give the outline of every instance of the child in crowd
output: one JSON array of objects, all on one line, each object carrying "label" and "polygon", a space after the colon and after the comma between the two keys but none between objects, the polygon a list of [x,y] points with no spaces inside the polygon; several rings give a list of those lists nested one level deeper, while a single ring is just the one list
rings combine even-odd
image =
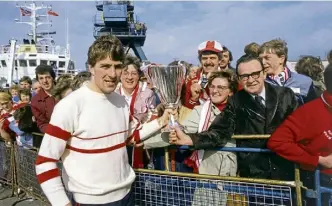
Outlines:
[{"label": "child in crowd", "polygon": [[20,103],[23,103],[30,104],[32,96],[32,94],[30,90],[28,89],[21,89],[19,92]]}]

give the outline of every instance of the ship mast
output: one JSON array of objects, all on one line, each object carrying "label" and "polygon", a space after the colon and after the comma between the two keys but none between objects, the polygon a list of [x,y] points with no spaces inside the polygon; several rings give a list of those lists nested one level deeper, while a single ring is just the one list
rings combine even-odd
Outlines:
[{"label": "ship mast", "polygon": [[[53,8],[50,6],[45,6],[42,4],[41,6],[37,6],[35,2],[30,3],[32,4],[26,5],[16,5],[16,7],[21,9],[21,16],[30,16],[30,21],[20,21],[16,20],[16,23],[20,23],[27,24],[31,26],[31,33],[27,34],[30,36],[31,36],[33,41],[37,42],[38,38],[43,38],[43,34],[50,34],[52,33],[48,32],[37,33],[37,28],[41,25],[49,25],[53,24],[49,21],[41,21],[41,18],[49,16],[46,11],[46,15],[40,15],[36,12],[39,10],[43,9],[47,9],[51,10]],[[29,12],[24,14],[23,13],[23,12]],[[22,11],[23,8],[24,11]]]}]

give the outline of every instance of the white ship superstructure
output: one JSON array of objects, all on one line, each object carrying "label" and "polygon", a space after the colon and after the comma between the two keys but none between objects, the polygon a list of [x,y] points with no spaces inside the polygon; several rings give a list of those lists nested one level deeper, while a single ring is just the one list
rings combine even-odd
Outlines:
[{"label": "white ship superstructure", "polygon": [[[10,40],[7,45],[0,45],[0,86],[10,86],[13,82],[17,82],[22,76],[28,76],[33,79],[35,76],[35,69],[38,65],[43,64],[51,65],[54,69],[57,75],[68,73],[73,75],[76,74],[74,63],[70,57],[69,43],[64,47],[55,44],[55,42],[51,35],[57,34],[55,31],[45,31],[39,30],[39,27],[43,25],[48,25],[49,28],[52,23],[50,20],[50,16],[58,16],[58,14],[54,12],[50,6],[43,6],[45,5],[37,6],[34,2],[28,5],[16,6],[19,8],[21,15],[21,19],[15,19],[16,23],[27,24],[31,26],[31,30],[28,34],[28,38],[21,41],[19,40]],[[68,41],[68,35],[67,36],[67,43]],[[66,32],[68,33],[68,27]]]}]

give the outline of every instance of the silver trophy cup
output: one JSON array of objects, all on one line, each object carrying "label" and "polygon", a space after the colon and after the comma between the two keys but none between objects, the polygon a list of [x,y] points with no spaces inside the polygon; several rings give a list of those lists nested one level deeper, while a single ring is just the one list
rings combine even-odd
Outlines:
[{"label": "silver trophy cup", "polygon": [[[179,103],[181,96],[182,87],[185,80],[185,76],[183,68],[181,65],[177,66],[167,66],[155,65],[148,67],[148,75],[151,82],[162,104],[164,104],[166,108],[174,109],[178,108]],[[173,115],[172,115],[169,122],[168,126],[162,129],[162,132],[170,132],[172,128],[170,127],[178,127],[183,130],[183,127],[175,120]]]}]

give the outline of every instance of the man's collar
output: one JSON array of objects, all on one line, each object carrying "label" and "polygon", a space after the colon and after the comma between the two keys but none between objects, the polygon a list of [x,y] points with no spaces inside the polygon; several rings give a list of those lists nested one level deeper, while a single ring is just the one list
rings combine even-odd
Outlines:
[{"label": "man's collar", "polygon": [[265,102],[266,98],[266,94],[265,83],[262,90],[258,95],[254,94],[250,94],[254,99],[255,97],[256,96],[261,96],[264,100]]}]

